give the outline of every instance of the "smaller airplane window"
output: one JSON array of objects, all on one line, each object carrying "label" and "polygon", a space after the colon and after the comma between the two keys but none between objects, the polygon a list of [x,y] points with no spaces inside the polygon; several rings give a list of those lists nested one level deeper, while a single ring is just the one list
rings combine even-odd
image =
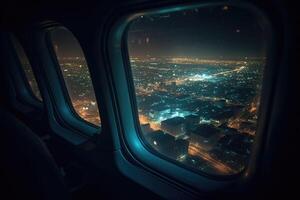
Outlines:
[{"label": "smaller airplane window", "polygon": [[99,126],[101,122],[95,95],[91,80],[90,75],[86,61],[83,52],[79,43],[73,34],[68,30],[64,28],[58,28],[50,32],[50,35],[52,42],[57,58],[65,83],[67,89],[74,109],[81,118],[95,125]]},{"label": "smaller airplane window", "polygon": [[127,34],[127,45],[133,81],[135,88],[136,100],[142,137],[151,149],[177,163],[195,170],[215,175],[230,175],[239,173],[246,167],[250,156],[256,134],[264,66],[266,58],[266,36],[263,25],[255,14],[246,9],[227,5],[213,6],[165,13],[142,15],[134,19],[129,26]]},{"label": "smaller airplane window", "polygon": [[19,42],[15,37],[12,37],[12,41],[18,57],[22,67],[27,80],[30,86],[32,92],[39,101],[42,101],[42,98],[33,72],[29,61],[23,48]]}]

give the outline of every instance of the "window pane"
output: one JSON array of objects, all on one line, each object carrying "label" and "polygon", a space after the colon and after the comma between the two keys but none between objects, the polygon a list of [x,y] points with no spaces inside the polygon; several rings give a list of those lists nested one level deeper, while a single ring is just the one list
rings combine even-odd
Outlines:
[{"label": "window pane", "polygon": [[135,87],[140,124],[144,140],[155,151],[177,162],[205,173],[217,175],[229,175],[238,173],[246,167],[250,154],[256,132],[259,103],[266,52],[266,43],[263,28],[253,13],[241,8],[224,5],[186,10],[160,14],[143,15],[133,20],[129,26],[127,42],[131,68]]},{"label": "window pane", "polygon": [[16,38],[14,37],[12,37],[12,41],[15,48],[16,52],[18,56],[22,67],[23,67],[24,73],[29,84],[33,93],[38,100],[42,101],[42,98],[36,81],[35,77],[33,73],[32,68],[23,48]]},{"label": "window pane", "polygon": [[97,104],[87,64],[82,50],[77,40],[71,32],[66,29],[59,28],[54,30],[50,34],[54,48],[61,70],[72,104],[75,110],[80,117],[87,121],[96,125],[100,125],[101,123]]}]

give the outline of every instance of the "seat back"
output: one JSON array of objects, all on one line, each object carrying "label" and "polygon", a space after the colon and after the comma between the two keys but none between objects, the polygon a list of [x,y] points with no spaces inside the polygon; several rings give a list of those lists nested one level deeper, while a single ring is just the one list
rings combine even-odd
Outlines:
[{"label": "seat back", "polygon": [[63,180],[63,177],[50,153],[44,143],[25,125],[11,114],[3,109],[0,108],[0,157],[1,161],[0,168],[0,174],[1,190],[4,190],[1,193],[3,199],[20,199],[41,200],[56,200],[69,199],[67,190]]}]

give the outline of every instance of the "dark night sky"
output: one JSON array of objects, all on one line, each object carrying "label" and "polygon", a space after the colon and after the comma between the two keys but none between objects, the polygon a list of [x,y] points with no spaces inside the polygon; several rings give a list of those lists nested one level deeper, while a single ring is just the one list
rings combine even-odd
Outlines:
[{"label": "dark night sky", "polygon": [[241,8],[228,6],[215,6],[210,7],[174,12],[166,14],[146,15],[140,17],[133,21],[129,29],[128,36],[128,44],[130,56],[138,56],[143,57],[147,55],[154,56],[184,56],[200,58],[222,58],[227,59],[234,58],[255,57],[261,57],[265,56],[265,42],[266,38],[260,24],[260,20],[249,11]]},{"label": "dark night sky", "polygon": [[55,30],[51,32],[50,36],[53,42],[54,47],[57,54],[60,58],[67,57],[84,57],[84,55],[81,47],[78,41],[75,37],[69,30],[62,28],[58,29],[55,29]]},{"label": "dark night sky", "polygon": [[[265,50],[266,38],[260,25],[261,21],[252,13],[245,9],[229,6],[213,6],[209,7],[168,13],[163,14],[147,15],[138,18],[133,21],[128,30],[128,41],[129,55],[135,57],[135,56],[144,57],[147,55],[152,56],[168,56],[175,57],[180,56],[209,59],[238,59],[246,57],[265,57]],[[59,29],[52,32],[51,36],[54,44],[57,48],[60,57],[70,57],[83,56],[81,49],[77,41],[70,32],[65,29]]]}]

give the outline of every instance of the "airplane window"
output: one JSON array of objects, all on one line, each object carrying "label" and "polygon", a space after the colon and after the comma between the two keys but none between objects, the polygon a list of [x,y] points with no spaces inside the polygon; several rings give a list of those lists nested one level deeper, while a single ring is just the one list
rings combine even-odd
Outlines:
[{"label": "airplane window", "polygon": [[256,133],[263,75],[266,57],[266,40],[264,28],[254,13],[242,8],[226,5],[221,6],[214,6],[156,14],[144,14],[132,20],[128,28],[127,37],[128,52],[136,97],[137,109],[142,137],[148,147],[167,159],[199,172],[215,175],[232,175],[241,172],[246,166],[250,156]]},{"label": "airplane window", "polygon": [[97,104],[94,91],[91,80],[90,75],[86,61],[82,50],[78,41],[71,32],[64,28],[58,28],[50,32],[50,35],[56,56],[61,69],[62,74],[64,78],[65,84],[69,94],[74,109],[81,118],[95,125],[100,125],[101,123]]},{"label": "airplane window", "polygon": [[42,101],[42,99],[37,83],[29,61],[23,48],[16,38],[14,37],[12,37],[12,41],[18,57],[19,59],[27,80],[30,86],[32,92],[38,100]]}]

